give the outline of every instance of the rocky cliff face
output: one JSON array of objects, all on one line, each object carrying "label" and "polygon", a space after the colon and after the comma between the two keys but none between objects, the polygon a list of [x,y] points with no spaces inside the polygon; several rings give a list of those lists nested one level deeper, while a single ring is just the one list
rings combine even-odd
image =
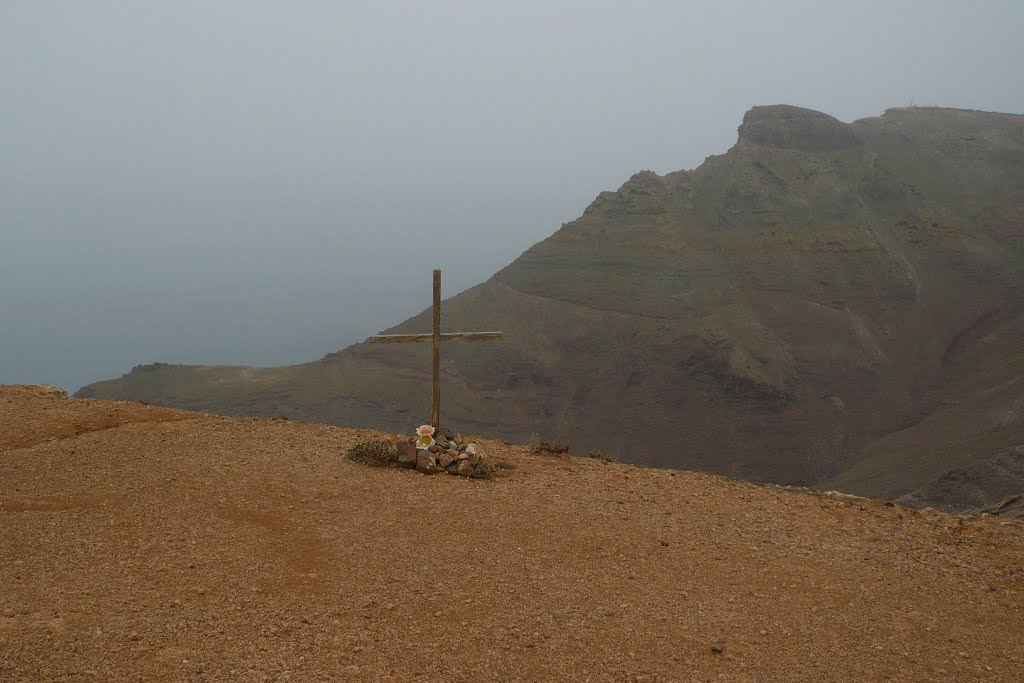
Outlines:
[{"label": "rocky cliff face", "polygon": [[[526,442],[535,435],[568,439],[578,452],[596,448],[637,463],[705,469],[747,478],[805,484],[837,480],[849,490],[874,495],[902,495],[954,468],[1023,442],[1024,350],[1017,332],[1024,330],[1024,117],[946,109],[897,109],[848,125],[822,113],[788,106],[755,107],[745,115],[736,146],[692,171],[636,174],[615,192],[602,192],[584,213],[483,283],[445,302],[446,328],[503,329],[504,342],[445,346],[443,415],[461,430]],[[429,409],[429,351],[413,345],[376,347],[359,344],[304,366],[274,369],[167,367],[137,369],[120,379],[89,386],[81,395],[133,399],[232,413],[276,414],[403,431],[422,422]],[[428,311],[387,332],[428,330]],[[913,476],[892,478],[912,463]]]}]

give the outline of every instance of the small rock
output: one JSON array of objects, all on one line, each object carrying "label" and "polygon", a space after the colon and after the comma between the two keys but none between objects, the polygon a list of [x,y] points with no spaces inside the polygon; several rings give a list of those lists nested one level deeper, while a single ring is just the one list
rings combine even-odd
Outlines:
[{"label": "small rock", "polygon": [[428,449],[431,453],[435,453],[435,454],[441,451],[442,450],[440,446],[439,447],[436,443],[431,445],[430,445]]},{"label": "small rock", "polygon": [[457,461],[464,461],[469,459],[469,454],[462,452],[464,453],[460,453],[456,456]]},{"label": "small rock", "polygon": [[713,654],[719,655],[723,654],[724,650],[724,646],[719,643],[711,645],[710,649]]},{"label": "small rock", "polygon": [[452,463],[446,468],[448,473],[455,475],[458,474],[458,464],[456,463]]},{"label": "small rock", "polygon": [[417,454],[416,470],[425,474],[431,474],[437,472],[438,470],[434,455],[429,450],[419,450]]},{"label": "small rock", "polygon": [[457,475],[469,477],[474,473],[475,467],[468,459],[459,462],[457,468]]},{"label": "small rock", "polygon": [[437,459],[439,467],[443,468],[447,468],[453,463],[454,459],[448,452],[443,452],[438,455]]}]

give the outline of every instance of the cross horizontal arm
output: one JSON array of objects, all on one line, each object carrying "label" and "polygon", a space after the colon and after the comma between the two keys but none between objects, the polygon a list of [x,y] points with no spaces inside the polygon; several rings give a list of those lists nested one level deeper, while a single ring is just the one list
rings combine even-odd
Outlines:
[{"label": "cross horizontal arm", "polygon": [[[431,341],[434,336],[430,333],[410,334],[378,335],[369,337],[366,342],[377,344],[418,342]],[[502,339],[503,333],[499,331],[488,331],[486,332],[464,332],[442,333],[440,337],[442,341],[481,341]]]}]

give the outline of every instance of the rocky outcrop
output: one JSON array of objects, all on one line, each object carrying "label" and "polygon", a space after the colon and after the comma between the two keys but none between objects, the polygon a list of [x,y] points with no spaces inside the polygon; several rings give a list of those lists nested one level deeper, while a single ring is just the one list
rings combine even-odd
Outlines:
[{"label": "rocky outcrop", "polygon": [[816,111],[785,105],[755,107],[747,112],[738,130],[740,141],[784,149],[811,151],[828,151],[845,149],[862,144],[853,126],[842,123],[833,117]]}]

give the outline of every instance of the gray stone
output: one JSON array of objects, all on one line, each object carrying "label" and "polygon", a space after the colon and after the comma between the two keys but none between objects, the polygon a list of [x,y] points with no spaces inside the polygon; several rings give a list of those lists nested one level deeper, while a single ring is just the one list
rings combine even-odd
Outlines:
[{"label": "gray stone", "polygon": [[449,453],[440,453],[437,457],[438,465],[442,468],[447,468],[453,461],[453,459]]}]

